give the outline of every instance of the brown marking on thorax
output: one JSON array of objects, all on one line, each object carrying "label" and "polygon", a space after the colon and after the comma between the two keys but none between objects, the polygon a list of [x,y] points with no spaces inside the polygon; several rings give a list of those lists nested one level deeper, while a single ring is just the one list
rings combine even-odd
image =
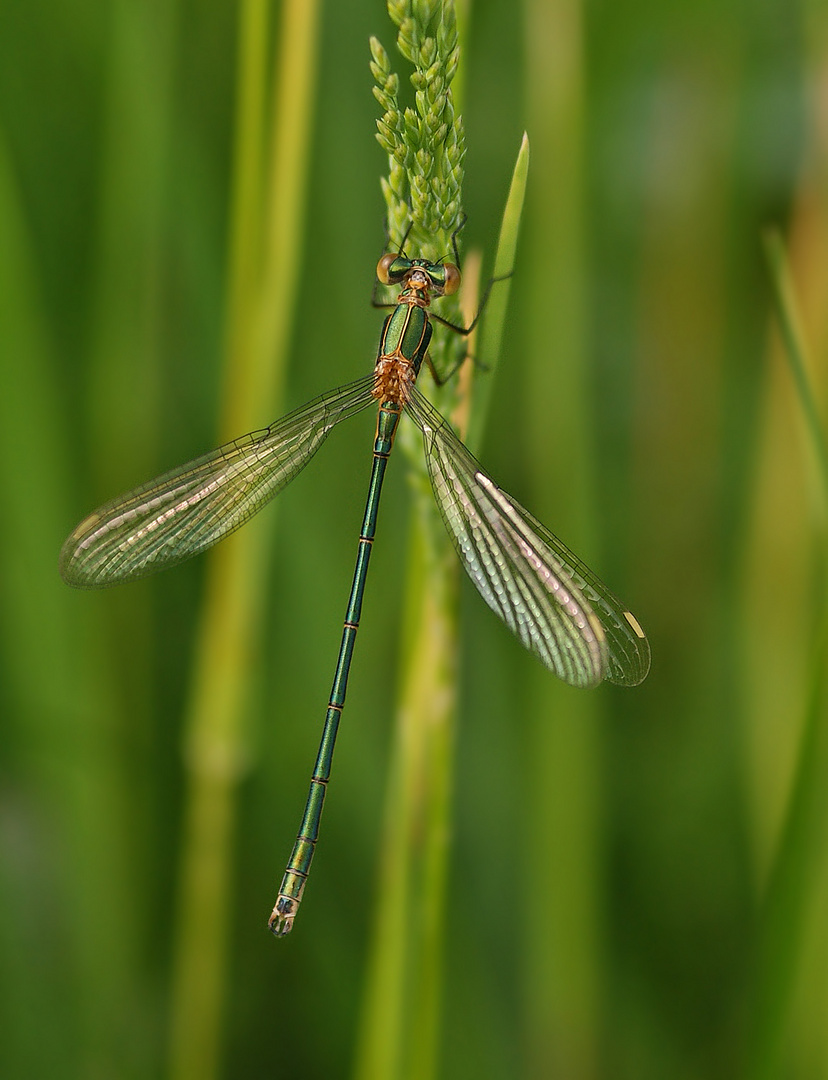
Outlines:
[{"label": "brown marking on thorax", "polygon": [[374,373],[374,383],[372,393],[375,398],[381,402],[390,402],[402,406],[409,400],[411,386],[415,384],[415,375],[413,366],[409,360],[397,352],[388,356],[383,356],[378,359]]}]

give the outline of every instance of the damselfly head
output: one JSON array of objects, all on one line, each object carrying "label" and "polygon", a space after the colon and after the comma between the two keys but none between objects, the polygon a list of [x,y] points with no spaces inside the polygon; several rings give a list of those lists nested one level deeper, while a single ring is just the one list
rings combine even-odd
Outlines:
[{"label": "damselfly head", "polygon": [[377,267],[377,277],[381,284],[390,286],[402,284],[422,290],[433,290],[438,296],[455,294],[459,288],[461,277],[459,269],[452,263],[432,263],[423,259],[410,259],[398,253],[386,253],[379,261]]}]

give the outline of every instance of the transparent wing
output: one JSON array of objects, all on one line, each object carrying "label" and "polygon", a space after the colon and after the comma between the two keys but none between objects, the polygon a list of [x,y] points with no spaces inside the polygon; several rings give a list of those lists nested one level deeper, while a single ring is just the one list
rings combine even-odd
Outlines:
[{"label": "transparent wing", "polygon": [[414,388],[406,409],[423,432],[426,459],[437,504],[465,568],[484,600],[529,650],[566,683],[581,687],[593,686],[605,679],[620,685],[636,685],[644,679],[650,667],[650,647],[636,619],[607,587],[543,525],[493,482],[436,409]]},{"label": "transparent wing", "polygon": [[76,587],[97,588],[133,580],[178,563],[206,549],[241,526],[299,473],[337,423],[365,409],[372,401],[373,375],[369,375],[321,396],[263,430],[250,433],[188,463],[101,506],[79,524],[64,543],[59,560],[60,573],[67,583]]}]

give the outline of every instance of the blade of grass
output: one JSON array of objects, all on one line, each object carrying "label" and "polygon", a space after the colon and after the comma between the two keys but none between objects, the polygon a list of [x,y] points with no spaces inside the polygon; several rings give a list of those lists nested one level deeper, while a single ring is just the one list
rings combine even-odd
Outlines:
[{"label": "blade of grass", "polygon": [[[526,362],[522,367],[527,472],[533,505],[542,520],[561,521],[560,532],[576,541],[576,550],[594,550],[594,427],[589,394],[586,323],[586,260],[583,5],[577,0],[549,4],[544,0],[526,0],[525,15],[527,126],[533,141],[533,174],[539,186],[529,191],[531,222],[521,263]],[[518,902],[522,937],[524,1035],[528,1077],[563,1076],[575,1080],[597,1074],[601,959],[600,806],[598,720],[603,695],[573,694],[537,666],[527,669],[516,708],[531,719],[525,781],[529,798],[525,814],[523,875],[526,883]],[[555,492],[555,512],[546,514],[549,491]]]},{"label": "blade of grass", "polygon": [[[67,465],[78,437],[76,423],[67,424],[55,374],[61,349],[53,345],[49,310],[42,299],[40,269],[28,227],[26,204],[0,129],[0,337],[7,358],[0,401],[0,483],[4,522],[0,535],[0,644],[2,648],[4,746],[1,841],[0,936],[5,993],[0,1071],[5,1076],[91,1074],[97,1067],[112,1075],[126,1062],[131,1071],[140,1055],[122,1025],[125,1001],[140,1014],[143,988],[134,977],[145,928],[136,899],[134,862],[122,841],[129,824],[126,767],[119,751],[120,735],[109,675],[107,638],[100,621],[58,582],[56,556],[59,540],[74,512],[68,506],[73,485]],[[50,1038],[44,1039],[40,1019],[45,1009],[50,1015]]]},{"label": "blade of grass", "polygon": [[[266,522],[233,537],[210,555],[205,606],[200,628],[186,738],[188,779],[175,942],[170,1070],[176,1079],[216,1077],[219,1068],[237,788],[245,757],[244,713],[255,641],[261,624],[267,547],[275,520],[272,513]],[[313,0],[291,0],[285,5],[273,69],[277,73],[269,136],[271,158],[262,206],[255,197],[261,186],[259,167],[262,161],[267,7],[261,0],[250,0],[242,7],[234,210],[231,245],[233,260],[227,307],[226,397],[221,427],[226,437],[251,427],[265,400],[277,412],[286,368],[289,333],[296,290],[308,163],[315,74],[318,4]],[[262,251],[255,230],[260,219],[265,221]]]},{"label": "blade of grass", "polygon": [[770,872],[759,925],[752,989],[747,1075],[754,1080],[769,1080],[779,1074],[781,1048],[787,1024],[814,884],[823,867],[822,823],[828,810],[824,779],[828,771],[828,615],[828,548],[824,525],[828,503],[828,447],[809,373],[797,302],[782,238],[777,230],[768,230],[764,237],[765,252],[771,276],[779,326],[797,394],[807,438],[817,464],[822,527],[820,587],[807,701],[796,768],[781,835]]},{"label": "blade of grass", "polygon": [[[93,251],[92,288],[88,296],[88,349],[78,350],[83,373],[71,445],[86,444],[95,488],[113,490],[129,469],[150,471],[158,425],[164,330],[163,302],[168,275],[165,191],[169,170],[174,111],[173,69],[180,14],[177,2],[139,4],[118,0],[111,5],[104,26],[101,141],[98,147]],[[132,764],[119,748],[130,744],[130,719],[150,708],[152,677],[152,633],[148,591],[134,596],[116,593],[88,611],[72,607],[78,622],[65,632],[68,641],[78,637],[84,619],[89,619],[97,632],[83,658],[114,693],[105,712],[93,709],[81,727],[83,743],[98,744],[101,751],[79,766],[73,780],[84,788],[76,796],[84,844],[75,872],[87,889],[79,895],[79,941],[84,940],[83,971],[78,977],[78,996],[84,1000],[84,1054],[87,1069],[113,1073],[134,1071],[131,1058],[145,1052],[128,1044],[126,1013],[137,1028],[141,1004],[140,968],[147,949],[148,920],[135,885],[146,869],[133,846],[140,831],[134,816]],[[127,705],[116,692],[127,650],[134,691]],[[115,907],[104,913],[97,908],[107,894]],[[124,900],[110,893],[116,885]]]},{"label": "blade of grass", "polygon": [[101,189],[96,226],[97,260],[92,331],[92,358],[85,430],[89,431],[92,446],[100,449],[92,458],[102,489],[113,489],[122,478],[121,465],[126,462],[137,472],[151,469],[153,436],[158,428],[163,321],[165,217],[164,191],[169,166],[173,111],[173,53],[179,18],[178,4],[136,5],[120,0],[113,5],[110,39],[107,54],[106,119],[101,159]]},{"label": "blade of grass", "polygon": [[511,275],[515,265],[519,230],[525,199],[529,161],[529,138],[524,132],[512,177],[502,220],[492,276],[496,280],[487,303],[483,324],[477,337],[474,351],[481,364],[475,368],[474,401],[466,442],[475,454],[479,448],[488,413],[496,369],[500,358],[505,321],[511,290]]},{"label": "blade of grass", "polygon": [[786,255],[784,243],[778,229],[768,229],[764,236],[765,251],[772,279],[778,319],[787,357],[796,388],[809,440],[819,468],[820,498],[824,512],[828,507],[828,444],[808,371],[805,342],[798,311],[795,292]]}]

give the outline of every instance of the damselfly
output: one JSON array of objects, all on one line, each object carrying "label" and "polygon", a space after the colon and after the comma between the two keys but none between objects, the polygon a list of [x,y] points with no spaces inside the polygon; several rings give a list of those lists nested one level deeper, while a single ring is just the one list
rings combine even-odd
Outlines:
[{"label": "damselfly", "polygon": [[337,424],[374,404],[378,409],[370,483],[333,685],[302,822],[268,926],[278,937],[290,931],[303,893],[315,847],[358,626],[384,476],[402,412],[420,429],[434,496],[459,557],[483,599],[529,650],[563,681],[577,687],[592,687],[605,679],[620,685],[635,686],[646,677],[650,663],[649,645],[637,620],[603,583],[553,535],[488,476],[442,416],[415,386],[433,331],[428,312],[431,300],[457,292],[461,273],[455,264],[408,258],[401,252],[381,257],[376,276],[385,286],[401,286],[395,307],[385,320],[373,373],[326,393],[263,430],[250,433],[101,506],[74,529],[61,550],[60,571],[67,584],[92,589],[137,579],[203,551],[242,525],[297,475]]}]

